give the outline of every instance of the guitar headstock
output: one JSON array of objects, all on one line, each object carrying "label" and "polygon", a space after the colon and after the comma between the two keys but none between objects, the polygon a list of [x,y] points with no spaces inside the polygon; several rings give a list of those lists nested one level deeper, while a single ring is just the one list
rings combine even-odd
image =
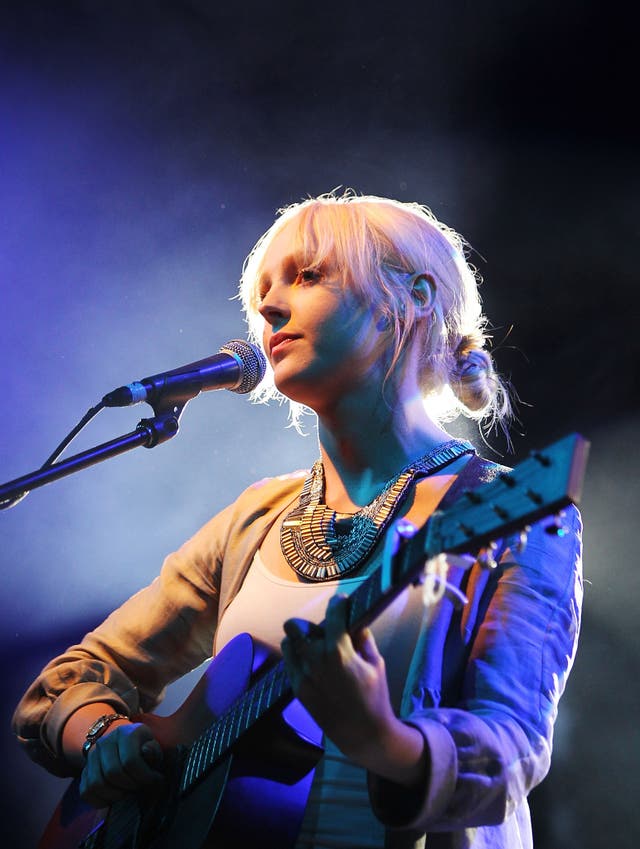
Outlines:
[{"label": "guitar headstock", "polygon": [[448,509],[434,513],[428,523],[425,544],[425,555],[431,557],[443,552],[475,552],[496,538],[515,532],[545,516],[556,513],[568,504],[579,502],[590,443],[578,434],[572,434],[540,451],[534,452],[510,472],[498,475],[494,480],[464,494]]}]

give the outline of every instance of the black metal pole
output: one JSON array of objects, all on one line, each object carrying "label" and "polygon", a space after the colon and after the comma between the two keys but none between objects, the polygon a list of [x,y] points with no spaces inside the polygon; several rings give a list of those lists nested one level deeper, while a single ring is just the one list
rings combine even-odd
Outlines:
[{"label": "black metal pole", "polygon": [[58,463],[45,467],[0,486],[0,509],[3,505],[1,502],[12,501],[18,496],[80,470],[140,446],[151,448],[175,436],[178,431],[180,408],[169,414],[162,414],[150,419],[143,419],[138,425],[136,430],[115,439],[89,449]]}]

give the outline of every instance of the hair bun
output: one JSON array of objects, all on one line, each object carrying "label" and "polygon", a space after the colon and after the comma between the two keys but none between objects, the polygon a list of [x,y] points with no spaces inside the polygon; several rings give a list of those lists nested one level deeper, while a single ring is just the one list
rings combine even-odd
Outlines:
[{"label": "hair bun", "polygon": [[455,362],[451,377],[451,387],[455,395],[466,408],[474,413],[491,408],[494,404],[501,385],[494,369],[491,357],[487,351],[475,346],[476,341],[464,336],[454,354]]}]

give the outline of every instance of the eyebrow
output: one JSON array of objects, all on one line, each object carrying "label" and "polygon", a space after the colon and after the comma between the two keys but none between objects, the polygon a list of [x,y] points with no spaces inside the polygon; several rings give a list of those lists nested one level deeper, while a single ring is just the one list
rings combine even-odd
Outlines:
[{"label": "eyebrow", "polygon": [[[300,268],[300,263],[292,253],[283,259],[281,267],[286,277],[293,279],[298,275]],[[257,283],[257,289],[258,293],[263,295],[269,288],[271,284],[271,277],[268,273],[264,272],[259,277]]]}]

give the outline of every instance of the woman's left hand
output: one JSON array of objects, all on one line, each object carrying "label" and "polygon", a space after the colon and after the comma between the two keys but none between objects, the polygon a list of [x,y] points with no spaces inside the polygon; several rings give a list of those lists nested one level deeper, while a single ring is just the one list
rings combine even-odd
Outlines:
[{"label": "woman's left hand", "polygon": [[294,693],[328,736],[346,756],[367,769],[404,784],[411,784],[424,770],[424,739],[417,729],[402,722],[395,715],[390,700],[384,659],[379,652],[372,633],[368,628],[361,629],[352,639],[347,630],[348,598],[339,594],[329,601],[324,628],[299,619],[288,620],[284,625],[286,636],[282,642],[282,652]]}]

